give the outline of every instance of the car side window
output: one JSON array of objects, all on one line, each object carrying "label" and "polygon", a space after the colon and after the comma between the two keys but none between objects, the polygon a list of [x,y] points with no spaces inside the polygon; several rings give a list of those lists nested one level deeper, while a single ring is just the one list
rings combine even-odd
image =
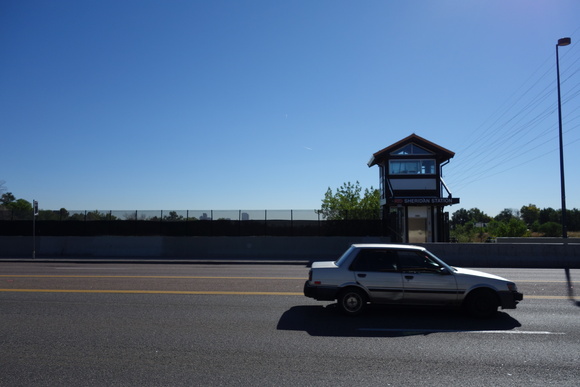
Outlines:
[{"label": "car side window", "polygon": [[440,273],[442,268],[440,264],[434,261],[424,253],[419,251],[404,251],[400,250],[398,253],[399,260],[402,272],[419,273]]},{"label": "car side window", "polygon": [[350,268],[350,270],[355,271],[382,272],[397,272],[398,268],[396,252],[388,250],[379,250],[368,249],[364,250],[360,250],[358,254]]}]

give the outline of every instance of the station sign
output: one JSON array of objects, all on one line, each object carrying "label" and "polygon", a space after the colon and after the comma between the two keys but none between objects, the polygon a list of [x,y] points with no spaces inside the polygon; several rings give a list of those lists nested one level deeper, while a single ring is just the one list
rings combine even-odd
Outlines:
[{"label": "station sign", "polygon": [[458,198],[436,198],[430,197],[426,198],[418,197],[414,197],[410,198],[390,198],[388,201],[388,205],[405,205],[422,206],[437,205],[441,206],[447,205],[458,204],[461,200]]}]

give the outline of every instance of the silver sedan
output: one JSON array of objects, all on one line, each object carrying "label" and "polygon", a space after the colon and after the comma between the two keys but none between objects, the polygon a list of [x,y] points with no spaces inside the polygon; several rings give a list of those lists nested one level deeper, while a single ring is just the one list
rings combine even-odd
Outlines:
[{"label": "silver sedan", "polygon": [[478,317],[489,317],[495,314],[500,306],[503,309],[514,309],[523,296],[517,289],[515,283],[501,277],[482,272],[450,266],[422,247],[407,245],[373,244],[354,244],[336,261],[313,262],[308,278],[304,286],[304,296],[323,301],[337,301],[341,311],[349,315],[356,315],[362,312],[368,303],[398,305],[463,307],[472,315]]}]

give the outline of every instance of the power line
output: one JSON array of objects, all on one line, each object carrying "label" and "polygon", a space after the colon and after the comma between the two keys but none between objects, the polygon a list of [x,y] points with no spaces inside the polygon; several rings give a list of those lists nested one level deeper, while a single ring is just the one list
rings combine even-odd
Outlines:
[{"label": "power line", "polygon": [[[554,124],[545,125],[546,121],[556,113],[557,107],[555,98],[556,86],[550,76],[554,73],[555,63],[546,68],[546,63],[553,60],[551,54],[514,93],[470,135],[470,140],[458,154],[458,159],[447,167],[446,177],[452,176],[454,192],[471,184],[525,165],[554,152],[557,148],[548,152],[538,151],[557,138]],[[562,84],[569,83],[562,104],[571,106],[580,94],[580,82],[575,82],[580,71],[578,52],[573,45],[567,54],[569,64],[563,72],[566,76]],[[567,112],[566,121],[567,128],[565,133],[577,133],[578,125],[574,125],[580,116],[570,116],[580,109],[580,106],[573,107]],[[514,164],[516,160],[528,155],[528,159],[520,163]],[[565,147],[580,141],[580,137],[568,142]],[[524,93],[518,94],[522,89]]]}]

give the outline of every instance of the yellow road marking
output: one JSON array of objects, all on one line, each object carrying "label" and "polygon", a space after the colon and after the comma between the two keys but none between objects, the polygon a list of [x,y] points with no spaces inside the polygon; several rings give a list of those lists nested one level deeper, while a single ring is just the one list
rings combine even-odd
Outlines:
[{"label": "yellow road marking", "polygon": [[0,275],[0,278],[126,278],[159,279],[245,279],[284,280],[306,280],[306,277],[248,277],[216,276],[117,276],[95,275]]},{"label": "yellow road marking", "polygon": [[[133,276],[125,275],[127,276],[119,275],[0,275],[0,278],[116,278],[149,279],[223,279],[246,280],[306,280],[306,277],[260,277],[238,276]],[[552,283],[567,283],[566,280],[557,281],[537,280],[530,280],[526,281],[516,281],[517,284]]]},{"label": "yellow road marking", "polygon": [[285,296],[290,295],[303,295],[303,292],[250,292],[228,291],[173,291],[151,290],[94,290],[78,289],[74,290],[58,289],[0,289],[0,292],[14,292],[47,293],[107,293],[130,294],[161,294],[194,295],[283,295]]}]

